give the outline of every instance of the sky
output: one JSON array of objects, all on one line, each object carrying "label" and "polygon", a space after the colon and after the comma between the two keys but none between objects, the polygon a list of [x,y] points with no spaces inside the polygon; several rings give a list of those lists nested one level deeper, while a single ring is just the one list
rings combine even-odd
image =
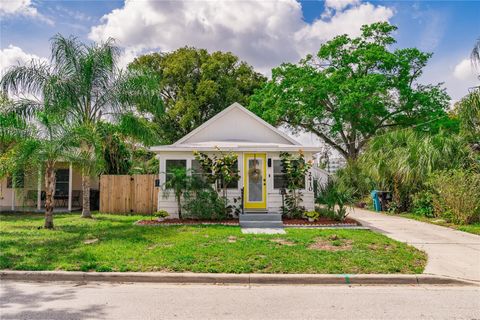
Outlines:
[{"label": "sky", "polygon": [[480,1],[374,1],[352,0],[300,1],[293,0],[271,1],[213,1],[170,1],[148,0],[114,1],[78,1],[0,0],[0,73],[11,65],[22,64],[32,59],[48,59],[50,47],[49,39],[56,34],[73,35],[84,41],[103,41],[112,36],[123,50],[121,65],[126,66],[136,55],[155,51],[170,51],[187,45],[214,50],[230,51],[268,76],[272,68],[284,62],[297,62],[308,53],[315,53],[321,44],[339,34],[359,35],[360,25],[381,21],[387,21],[399,27],[394,37],[398,40],[394,48],[415,47],[434,54],[421,79],[423,83],[443,83],[454,103],[466,94],[469,88],[478,84],[477,75],[468,58],[476,40],[480,37]]}]

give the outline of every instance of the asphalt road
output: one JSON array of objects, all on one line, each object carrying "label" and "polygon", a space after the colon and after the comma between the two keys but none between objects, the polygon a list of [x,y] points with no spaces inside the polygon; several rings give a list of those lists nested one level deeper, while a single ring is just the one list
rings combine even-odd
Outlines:
[{"label": "asphalt road", "polygon": [[1,281],[0,297],[0,319],[114,319],[118,320],[135,319],[294,319],[474,319],[480,319],[480,287],[396,286],[391,287],[381,286],[236,286],[143,284],[81,283],[54,282],[46,283],[36,283]]}]

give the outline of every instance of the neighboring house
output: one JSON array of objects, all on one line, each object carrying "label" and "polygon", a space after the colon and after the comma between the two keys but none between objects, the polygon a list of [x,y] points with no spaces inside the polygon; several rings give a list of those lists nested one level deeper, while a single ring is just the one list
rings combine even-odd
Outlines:
[{"label": "neighboring house", "polygon": [[[45,196],[44,177],[43,173],[21,173],[13,182],[12,177],[8,177],[0,179],[0,212],[4,212],[27,211],[31,212],[36,211],[42,211],[44,207]],[[82,179],[79,170],[73,167],[68,162],[59,162],[56,166],[56,183],[54,201],[55,211],[70,211],[82,209]],[[99,185],[97,178],[91,178],[91,187],[93,194],[98,193]]]},{"label": "neighboring house", "polygon": [[[238,167],[241,179],[236,183],[231,183],[228,187],[228,200],[239,199],[244,191],[244,210],[248,212],[256,211],[277,213],[281,212],[282,202],[281,189],[285,187],[285,182],[279,153],[284,152],[295,154],[303,152],[307,161],[313,159],[313,155],[319,151],[321,147],[311,146],[303,146],[284,133],[269,124],[239,104],[235,103],[230,106],[173,144],[153,147],[150,150],[156,153],[160,164],[160,185],[163,186],[168,178],[168,172],[174,167],[183,167],[194,173],[200,172],[200,166],[194,156],[193,151],[203,152],[213,154],[219,151],[236,153],[238,157]],[[179,216],[176,202],[172,192],[165,192],[162,187],[158,196],[158,209],[169,211],[171,219]],[[314,210],[313,172],[309,172],[306,176],[303,194],[303,204],[307,210]],[[253,178],[248,174],[244,173],[260,168],[261,178]]]}]

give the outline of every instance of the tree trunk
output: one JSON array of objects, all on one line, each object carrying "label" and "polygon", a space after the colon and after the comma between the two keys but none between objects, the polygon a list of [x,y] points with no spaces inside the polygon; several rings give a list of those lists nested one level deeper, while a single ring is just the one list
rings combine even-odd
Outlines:
[{"label": "tree trunk", "polygon": [[182,194],[180,193],[176,195],[178,210],[179,219],[182,219],[181,202],[181,200]]},{"label": "tree trunk", "polygon": [[82,170],[82,213],[81,217],[84,218],[92,218],[91,212],[90,209],[90,175],[86,174],[85,170],[86,169]]},{"label": "tree trunk", "polygon": [[45,219],[44,228],[50,229],[54,229],[53,218],[54,199],[55,187],[55,179],[56,181],[54,166],[54,162],[47,161],[45,175],[45,191],[46,195],[45,202]]}]

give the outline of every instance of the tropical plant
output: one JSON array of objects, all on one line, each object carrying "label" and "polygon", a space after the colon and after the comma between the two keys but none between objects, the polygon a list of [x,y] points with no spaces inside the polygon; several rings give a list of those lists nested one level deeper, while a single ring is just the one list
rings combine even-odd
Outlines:
[{"label": "tropical plant", "polygon": [[199,219],[224,220],[223,219],[227,218],[228,214],[225,209],[225,203],[223,198],[219,197],[218,193],[211,188],[205,188],[194,193],[193,197],[191,193],[188,193],[185,202],[186,202],[184,207],[185,211],[185,216],[192,218]]},{"label": "tropical plant", "polygon": [[316,211],[308,211],[304,213],[304,216],[309,219],[309,220],[314,221],[318,220],[320,216],[320,213]]},{"label": "tropical plant", "polygon": [[449,222],[460,224],[466,224],[480,221],[480,173],[470,170],[457,170],[439,171],[432,175],[429,181],[429,185],[433,191],[433,205],[436,216],[442,217]]},{"label": "tropical plant", "polygon": [[398,49],[392,50],[395,40],[391,35],[397,28],[385,22],[362,26],[360,37],[351,38],[347,35],[341,35],[321,45],[316,56],[309,55],[297,64],[285,63],[272,70],[272,79],[251,98],[250,108],[273,125],[285,125],[294,131],[304,131],[313,133],[347,159],[355,160],[369,140],[376,135],[392,128],[407,127],[424,122],[422,129],[426,130],[438,120],[446,116],[449,98],[441,85],[425,85],[418,82],[431,55],[414,48]]},{"label": "tropical plant", "polygon": [[[24,66],[15,66],[6,71],[2,79],[1,84],[4,92],[19,96],[12,108],[27,118],[37,111],[61,114],[72,126],[81,127],[82,137],[79,146],[87,167],[82,167],[82,178],[83,200],[82,217],[91,217],[89,200],[90,188],[91,161],[100,163],[103,159],[89,138],[84,137],[97,136],[98,125],[103,119],[116,120],[126,115],[132,118],[129,106],[129,100],[136,101],[138,94],[137,90],[117,68],[119,50],[112,39],[105,42],[88,45],[81,42],[75,37],[66,38],[60,35],[55,35],[51,41],[51,63],[36,61]],[[141,120],[129,129],[137,132]],[[33,95],[35,99],[25,98],[28,94]],[[90,134],[84,133],[90,130]]]},{"label": "tropical plant", "polygon": [[300,149],[298,155],[293,155],[287,152],[280,153],[280,158],[282,165],[282,171],[285,175],[287,192],[285,196],[285,210],[288,217],[301,217],[305,210],[305,209],[302,205],[302,199],[303,195],[301,189],[305,189],[305,181],[306,175],[311,168],[313,162],[309,161],[306,161],[303,153]]},{"label": "tropical plant", "polygon": [[64,125],[59,118],[42,113],[37,113],[35,120],[35,127],[30,126],[28,130],[24,132],[23,138],[16,143],[10,150],[2,155],[2,169],[0,169],[0,176],[4,175],[8,173],[23,171],[31,174],[38,174],[39,170],[44,171],[45,180],[45,217],[44,228],[51,229],[54,227],[53,218],[55,183],[55,165],[60,161],[71,160],[73,142],[71,138],[72,134]]},{"label": "tropical plant", "polygon": [[348,214],[347,209],[347,205],[351,204],[354,200],[350,189],[344,189],[342,185],[340,185],[338,181],[334,176],[328,179],[326,183],[320,186],[319,191],[318,203],[326,205],[326,212],[327,216],[336,220],[340,221],[344,221]]},{"label": "tropical plant", "polygon": [[163,219],[169,216],[169,213],[165,210],[159,210],[152,214],[160,220],[161,219]]},{"label": "tropical plant", "polygon": [[476,88],[467,95],[460,100],[456,105],[456,109],[458,116],[460,119],[460,125],[461,133],[467,138],[471,145],[476,151],[480,152],[480,88]]},{"label": "tropical plant", "polygon": [[434,196],[431,191],[427,190],[422,190],[412,196],[412,212],[417,215],[422,216],[429,217],[433,217],[435,216],[433,200]]},{"label": "tropical plant", "polygon": [[248,105],[251,94],[262,86],[265,81],[265,77],[254,71],[252,67],[229,52],[216,52],[210,53],[203,49],[198,49],[191,47],[185,47],[169,53],[154,53],[141,56],[135,59],[127,68],[131,71],[137,72],[143,76],[145,86],[151,88],[150,92],[159,92],[158,96],[148,100],[139,102],[137,106],[143,111],[150,113],[159,131],[159,135],[163,143],[172,143],[188,133],[234,102]]},{"label": "tropical plant", "polygon": [[166,173],[167,178],[164,184],[164,197],[169,197],[169,190],[173,191],[177,204],[178,211],[178,215],[181,220],[182,216],[182,200],[183,196],[187,191],[189,187],[190,179],[191,175],[188,174],[186,168],[173,168]]},{"label": "tropical plant", "polygon": [[441,134],[432,135],[423,134],[410,129],[394,131],[375,138],[370,142],[365,152],[359,160],[364,172],[375,182],[375,188],[393,192],[393,200],[400,211],[409,210],[411,203],[411,196],[424,188],[429,175],[438,170],[453,168],[465,168],[471,166],[475,161],[468,146],[461,136]]},{"label": "tropical plant", "polygon": [[218,188],[222,188],[225,212],[228,208],[228,185],[232,182],[237,182],[240,178],[238,167],[238,157],[234,152],[225,153],[218,149],[217,150],[218,154],[209,155],[205,153],[194,151],[195,158],[199,163],[205,175],[204,176],[209,183],[214,185]]}]

